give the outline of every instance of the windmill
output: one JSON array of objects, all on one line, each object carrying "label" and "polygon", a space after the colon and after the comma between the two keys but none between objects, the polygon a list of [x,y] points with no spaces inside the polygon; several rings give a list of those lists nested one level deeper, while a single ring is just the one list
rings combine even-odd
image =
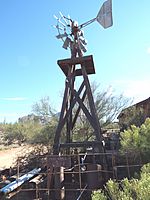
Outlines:
[{"label": "windmill", "polygon": [[[99,169],[103,169],[107,172],[108,166],[107,157],[105,153],[105,148],[103,144],[102,132],[96,110],[88,75],[96,73],[95,72],[94,64],[92,55],[86,56],[82,55],[87,51],[86,47],[87,43],[84,37],[83,28],[96,21],[104,28],[108,28],[113,25],[112,18],[112,4],[111,0],[106,0],[103,4],[96,17],[78,26],[78,22],[72,20],[69,16],[65,16],[60,12],[58,17],[54,16],[58,23],[54,26],[58,32],[56,38],[62,40],[64,49],[70,49],[71,54],[71,58],[56,61],[58,64],[65,76],[65,87],[63,100],[59,119],[54,138],[53,155],[56,156],[59,166],[56,167],[54,163],[56,175],[60,173],[61,167],[65,167],[66,160],[63,160],[63,156],[67,156],[68,163],[72,171],[66,174],[64,181],[63,180],[65,191],[66,189],[65,198],[66,200],[71,199],[80,199],[83,193],[87,195],[84,199],[91,199],[89,192],[94,188],[98,188],[101,184],[101,180],[99,180]],[[92,135],[91,141],[84,137],[82,141],[80,136],[77,141],[74,137],[74,131],[80,115],[84,115],[90,126]],[[56,190],[63,187],[62,182],[57,176],[54,182],[54,187]],[[55,199],[61,199],[61,191],[59,192],[55,192]],[[77,191],[73,192],[76,187],[80,187],[79,197],[75,196]],[[87,178],[82,177],[81,171],[87,172]],[[78,75],[80,76],[81,84],[76,84]],[[78,164],[78,175],[74,172],[76,164]],[[107,180],[107,175],[103,175],[104,179]],[[81,153],[84,148],[84,157]],[[73,160],[78,154],[78,159]],[[82,136],[82,131],[78,133]],[[53,162],[49,162],[50,167]],[[90,155],[89,149],[92,151]],[[86,162],[88,165],[84,166]]]},{"label": "windmill", "polygon": [[[53,150],[54,154],[58,154],[60,152],[60,148],[67,148],[67,155],[70,151],[70,148],[75,147],[75,148],[84,145],[87,147],[94,146],[99,148],[98,152],[103,151],[102,142],[102,137],[101,130],[95,107],[91,88],[88,77],[89,74],[94,74],[95,72],[94,64],[92,55],[88,56],[82,56],[87,51],[86,47],[87,43],[84,37],[83,31],[82,29],[86,26],[96,21],[104,28],[108,28],[113,25],[112,16],[112,0],[106,0],[103,4],[98,13],[96,17],[78,26],[78,22],[72,20],[69,16],[64,16],[60,11],[60,17],[54,16],[58,22],[55,27],[58,32],[57,39],[61,39],[63,42],[63,49],[70,49],[71,55],[71,59],[58,60],[57,62],[66,77],[65,86],[64,96],[60,116],[58,126],[55,134]],[[80,111],[85,115],[89,122],[93,130],[93,135],[94,133],[96,141],[88,142],[90,141],[80,142],[74,142],[72,138],[73,133],[73,129],[79,115]],[[81,76],[83,80],[79,88],[77,90],[75,87],[76,76]],[[61,140],[61,133],[65,126],[66,130],[66,139],[64,144],[60,144]],[[89,106],[84,103],[86,98]],[[77,108],[75,111],[72,109]]]}]

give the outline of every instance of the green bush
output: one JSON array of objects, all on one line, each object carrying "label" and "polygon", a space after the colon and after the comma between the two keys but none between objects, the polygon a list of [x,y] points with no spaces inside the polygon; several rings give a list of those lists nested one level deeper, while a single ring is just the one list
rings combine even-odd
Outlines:
[{"label": "green bush", "polygon": [[148,158],[150,157],[150,118],[147,118],[143,124],[139,127],[137,127],[134,125],[133,125],[127,130],[121,133],[121,151],[124,152],[134,153],[139,152],[143,155]]},{"label": "green bush", "polygon": [[102,190],[96,190],[98,191],[94,191],[92,195],[92,200],[107,200],[107,198],[103,192]]},{"label": "green bush", "polygon": [[[129,180],[126,178],[124,179],[119,183],[114,180],[109,180],[106,185],[105,193],[101,190],[95,191],[93,192],[92,196],[92,200],[104,200],[110,198],[113,200],[150,200],[150,162],[142,167],[141,172],[140,179],[133,179]],[[107,193],[107,195],[105,194],[106,193]]]}]

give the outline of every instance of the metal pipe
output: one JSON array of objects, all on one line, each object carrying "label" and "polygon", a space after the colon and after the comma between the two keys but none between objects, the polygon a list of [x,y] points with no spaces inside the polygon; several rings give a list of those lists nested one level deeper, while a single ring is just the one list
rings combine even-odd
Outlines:
[{"label": "metal pipe", "polygon": [[16,180],[12,182],[4,187],[0,189],[0,193],[5,194],[7,194],[13,191],[23,184],[27,181],[29,180],[36,175],[41,171],[41,168],[36,168],[26,174],[22,176]]},{"label": "metal pipe", "polygon": [[77,200],[81,200],[80,199],[84,191],[86,190],[87,186],[87,184],[83,189],[78,198],[77,199]]}]

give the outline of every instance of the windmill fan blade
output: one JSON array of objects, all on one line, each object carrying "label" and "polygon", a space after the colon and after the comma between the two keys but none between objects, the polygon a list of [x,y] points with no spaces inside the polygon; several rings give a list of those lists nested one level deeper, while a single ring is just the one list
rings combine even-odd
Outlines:
[{"label": "windmill fan blade", "polygon": [[57,39],[61,39],[68,36],[68,34],[66,33],[62,34],[60,34],[56,36]]},{"label": "windmill fan blade", "polygon": [[59,30],[65,30],[63,28],[57,25],[53,25],[53,27]]},{"label": "windmill fan blade", "polygon": [[60,23],[65,27],[65,25],[60,19],[58,20],[59,22]]},{"label": "windmill fan blade", "polygon": [[82,43],[83,45],[87,45],[87,42],[84,37],[80,37],[79,39]]},{"label": "windmill fan blade", "polygon": [[65,27],[65,24],[59,19],[61,18],[59,18],[55,15],[53,15],[55,19]]},{"label": "windmill fan blade", "polygon": [[68,46],[69,47],[71,40],[68,36],[64,42],[63,46],[62,47],[67,50]]},{"label": "windmill fan blade", "polygon": [[96,18],[99,23],[105,28],[107,28],[113,25],[112,14],[112,0],[108,0],[104,2]]},{"label": "windmill fan blade", "polygon": [[70,15],[68,15],[69,24],[70,28],[72,25],[72,21]]},{"label": "windmill fan blade", "polygon": [[68,25],[68,24],[65,18],[61,12],[59,12],[66,25]]},{"label": "windmill fan blade", "polygon": [[86,48],[80,39],[79,40],[79,46],[81,50],[85,53],[87,50]]},{"label": "windmill fan blade", "polygon": [[56,20],[58,20],[58,17],[55,15],[53,15]]}]

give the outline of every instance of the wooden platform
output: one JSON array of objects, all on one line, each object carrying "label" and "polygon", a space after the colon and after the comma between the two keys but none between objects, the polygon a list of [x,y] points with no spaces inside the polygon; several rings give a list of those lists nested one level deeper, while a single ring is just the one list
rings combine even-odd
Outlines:
[{"label": "wooden platform", "polygon": [[[68,74],[69,67],[71,67],[73,65],[84,65],[86,70],[87,74],[95,74],[95,69],[94,67],[93,56],[91,55],[88,56],[80,57],[68,59],[58,60],[57,63],[60,67],[64,74],[67,76]],[[77,76],[81,76],[82,74],[82,70],[79,68],[78,67],[75,71],[75,75]]]}]

